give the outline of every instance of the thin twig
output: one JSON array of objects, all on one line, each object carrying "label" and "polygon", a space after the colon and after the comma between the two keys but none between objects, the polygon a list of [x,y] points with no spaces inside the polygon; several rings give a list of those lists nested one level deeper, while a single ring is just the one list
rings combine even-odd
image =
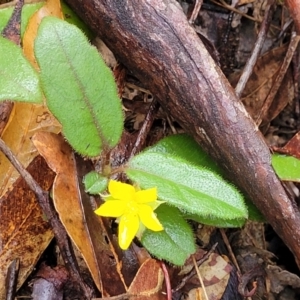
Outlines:
[{"label": "thin twig", "polygon": [[230,255],[233,262],[238,271],[241,272],[237,261],[231,247],[226,234],[224,230],[225,229],[220,229],[220,232],[222,236],[224,242]]},{"label": "thin twig", "polygon": [[189,19],[189,23],[191,24],[195,24],[194,23],[198,15],[202,5],[203,1],[204,0],[196,0],[194,6],[192,13]]},{"label": "thin twig", "polygon": [[[220,0],[221,3],[218,2],[214,0],[212,0],[210,1],[217,5],[227,9],[236,13],[246,18],[258,23],[262,23],[262,21],[253,17],[249,16],[248,14],[244,13],[233,7],[229,5],[222,0]],[[271,27],[280,31],[281,29],[281,28],[272,24]]]},{"label": "thin twig", "polygon": [[[178,291],[182,288],[184,287],[184,286],[190,278],[191,278],[196,274],[196,270],[193,268],[181,281],[179,285],[174,289],[172,290],[173,292],[174,293]],[[210,250],[205,253],[203,257],[199,260],[197,262],[198,267],[205,261],[206,261],[213,252],[217,246],[218,244],[219,243],[215,243],[211,248]]]},{"label": "thin twig", "polygon": [[206,300],[209,300],[206,290],[205,286],[203,282],[203,280],[198,267],[195,259],[194,255],[192,255],[192,258],[196,272],[202,288],[204,295]]},{"label": "thin twig", "polygon": [[166,291],[167,296],[167,300],[172,300],[172,292],[170,279],[168,271],[165,264],[162,261],[161,263],[161,267],[164,274],[165,279]]},{"label": "thin twig", "polygon": [[11,263],[8,269],[8,270],[5,282],[6,295],[5,298],[7,300],[11,300],[15,299],[15,296],[17,284],[18,274],[19,274],[20,262],[18,258],[15,258]]},{"label": "thin twig", "polygon": [[266,9],[266,11],[256,42],[253,50],[250,57],[247,62],[240,77],[235,89],[236,94],[239,99],[252,73],[254,67],[256,63],[262,48],[266,37],[266,35],[269,29],[273,13],[274,13],[275,9],[275,1],[273,0],[268,5]]},{"label": "thin twig", "polygon": [[159,104],[155,98],[154,98],[150,106],[142,126],[138,134],[137,138],[130,154],[130,157],[132,157],[142,150],[142,149],[145,144],[146,138],[152,126],[154,119],[159,108]]}]

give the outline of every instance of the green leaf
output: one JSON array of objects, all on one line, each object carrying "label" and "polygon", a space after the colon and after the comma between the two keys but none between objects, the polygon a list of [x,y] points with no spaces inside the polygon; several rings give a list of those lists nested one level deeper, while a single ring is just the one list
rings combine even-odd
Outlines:
[{"label": "green leaf", "polygon": [[44,99],[40,88],[38,74],[24,56],[20,48],[12,42],[7,39],[0,36],[0,101],[6,100],[27,102],[34,103],[40,103]]},{"label": "green leaf", "polygon": [[159,259],[163,259],[180,266],[184,264],[185,260],[196,251],[193,233],[190,227],[183,218],[179,210],[174,207],[171,207],[165,204],[161,204],[155,211],[158,218],[164,227],[164,231],[156,232],[146,229],[142,236],[141,242],[148,251]]},{"label": "green leaf", "polygon": [[184,218],[187,219],[195,221],[199,223],[217,227],[224,228],[238,228],[242,227],[245,223],[246,219],[245,218],[235,219],[227,219],[214,217],[208,216],[200,216],[196,214],[183,214]]},{"label": "green leaf", "polygon": [[223,171],[209,155],[197,144],[193,138],[186,134],[178,134],[174,135],[171,135],[161,140],[156,144],[152,146],[144,151],[151,152],[157,152],[161,153],[170,154],[178,157],[190,163],[200,167],[204,167],[221,175],[224,173]]},{"label": "green leaf", "polygon": [[216,174],[206,169],[195,166],[175,156],[169,154],[150,152],[146,151],[134,157],[129,161],[126,173],[130,179],[138,183],[142,188],[146,189],[156,186],[158,189],[158,197],[169,204],[175,206],[184,211],[201,216],[209,216],[215,218],[223,219],[247,218],[247,209],[241,195],[233,186],[229,184]]},{"label": "green leaf", "polygon": [[289,181],[300,182],[300,160],[292,156],[288,156],[279,154],[273,154],[272,157],[272,165],[280,179],[282,180]]},{"label": "green leaf", "polygon": [[84,176],[83,181],[85,187],[85,191],[88,193],[93,194],[98,194],[102,192],[107,188],[108,182],[108,178],[103,176],[95,171],[91,171],[91,172]]},{"label": "green leaf", "polygon": [[41,70],[40,75],[48,106],[50,110],[63,126],[63,134],[75,150],[81,154],[92,157],[99,155],[104,148],[108,149],[114,147],[120,139],[123,127],[123,117],[120,100],[117,95],[116,85],[112,73],[98,53],[95,47],[91,46],[82,32],[76,27],[54,17],[45,17],[41,23],[35,43],[35,54]]},{"label": "green leaf", "polygon": [[94,36],[95,36],[89,28],[78,16],[66,3],[62,2],[61,3],[62,9],[64,16],[65,21],[76,26],[77,27],[82,31],[84,32],[84,33],[90,41]]},{"label": "green leaf", "polygon": [[245,199],[245,203],[248,209],[248,215],[249,213],[248,219],[253,221],[260,222],[266,222],[266,220],[264,216],[262,214],[250,199],[246,197]]}]

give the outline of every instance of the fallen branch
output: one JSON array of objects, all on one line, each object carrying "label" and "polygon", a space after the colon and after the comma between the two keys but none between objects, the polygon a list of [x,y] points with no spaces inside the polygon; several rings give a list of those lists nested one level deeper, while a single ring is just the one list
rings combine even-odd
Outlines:
[{"label": "fallen branch", "polygon": [[287,195],[280,181],[271,167],[269,150],[255,124],[235,95],[234,91],[221,71],[215,63],[187,20],[177,2],[164,0],[105,0],[67,0],[69,4],[83,19],[103,40],[107,44],[117,57],[156,97],[164,109],[170,113],[196,141],[222,165],[238,186],[246,192],[294,254],[300,267],[300,214]]}]

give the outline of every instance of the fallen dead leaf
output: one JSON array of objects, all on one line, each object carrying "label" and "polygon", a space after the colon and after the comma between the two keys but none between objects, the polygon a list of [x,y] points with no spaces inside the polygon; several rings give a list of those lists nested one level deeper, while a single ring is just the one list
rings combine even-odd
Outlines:
[{"label": "fallen dead leaf", "polygon": [[283,147],[273,147],[273,150],[279,153],[290,155],[300,159],[300,132],[297,132],[287,144]]},{"label": "fallen dead leaf", "polygon": [[143,300],[149,299],[156,300],[161,300],[166,299],[166,296],[162,294],[162,286],[164,279],[163,271],[160,264],[157,260],[153,259],[148,259],[142,264],[133,281],[128,290],[128,294],[133,296],[128,299]]},{"label": "fallen dead leaf", "polygon": [[126,288],[116,253],[107,241],[104,226],[100,218],[96,216],[92,209],[87,195],[81,195],[79,186],[82,180],[77,177],[76,162],[72,150],[62,137],[52,133],[42,132],[37,132],[32,140],[39,152],[46,160],[48,164],[57,174],[53,187],[53,199],[56,210],[70,237],[81,253],[87,265],[98,288],[105,297],[124,293]]},{"label": "fallen dead leaf", "polygon": [[[232,269],[231,265],[219,255],[215,253],[210,255],[209,259],[202,263],[199,269],[201,276],[202,276],[206,292],[209,300],[217,300],[221,299],[227,286],[230,277],[230,273]],[[192,289],[189,293],[187,299],[191,300],[196,299],[205,299],[203,289],[204,288],[199,288]],[[194,283],[195,285],[197,281],[199,285],[198,277],[196,275],[191,279],[190,283]],[[200,294],[200,298],[196,298],[199,296]]]},{"label": "fallen dead leaf", "polygon": [[[60,130],[60,126],[54,118],[43,105],[31,105],[24,103],[16,103],[10,117],[9,121],[2,134],[2,138],[18,159],[23,165],[26,168],[30,163],[38,154],[30,139],[33,135],[35,133],[41,130],[59,132]],[[3,153],[0,153],[0,159],[1,163],[0,170],[0,195],[4,195],[15,180],[19,177],[18,173],[6,158]]]},{"label": "fallen dead leaf", "polygon": [[[54,236],[42,211],[37,202],[34,194],[29,188],[23,179],[19,178],[14,184],[11,191],[1,197],[0,206],[0,251],[0,299],[5,299],[5,279],[7,270],[10,264],[15,258],[19,258],[20,262],[20,268],[18,280],[18,288],[22,285],[25,280],[32,271],[37,261]],[[53,171],[49,169],[42,156],[37,156],[27,169],[44,190],[49,190],[52,185],[55,175]]]},{"label": "fallen dead leaf", "polygon": [[[241,98],[247,110],[255,121],[261,113],[261,109],[271,89],[287,50],[287,45],[283,46],[269,51],[259,58],[253,70],[253,72],[242,94]],[[293,100],[294,95],[294,91],[291,68],[289,68],[284,78],[280,88],[271,105],[266,115],[261,117],[265,123],[269,122],[276,117],[291,100]],[[235,86],[241,73],[240,71],[230,76],[229,80],[233,86]]]}]

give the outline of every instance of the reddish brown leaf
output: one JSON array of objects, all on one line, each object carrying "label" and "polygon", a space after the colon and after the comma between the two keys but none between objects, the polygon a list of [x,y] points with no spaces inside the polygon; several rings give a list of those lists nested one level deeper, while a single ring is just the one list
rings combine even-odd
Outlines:
[{"label": "reddish brown leaf", "polygon": [[280,148],[276,147],[273,148],[273,150],[279,153],[290,155],[300,159],[300,132],[297,132],[293,137],[285,146]]},{"label": "reddish brown leaf", "polygon": [[[0,204],[0,251],[0,299],[3,299],[6,273],[9,265],[14,258],[20,258],[20,269],[18,283],[18,288],[22,284],[33,269],[37,261],[53,237],[53,233],[40,208],[37,202],[34,194],[29,188],[23,179],[19,178],[14,184],[11,191],[7,192],[1,199]],[[44,190],[49,190],[54,180],[54,175],[53,171],[49,169],[46,163],[42,157],[39,156],[29,165],[28,170]]]},{"label": "reddish brown leaf", "polygon": [[166,299],[166,296],[161,293],[163,280],[164,278],[162,269],[159,262],[153,259],[147,259],[141,266],[133,281],[128,290],[129,295],[136,295],[131,299],[142,300],[150,299],[155,300],[159,300]]}]

